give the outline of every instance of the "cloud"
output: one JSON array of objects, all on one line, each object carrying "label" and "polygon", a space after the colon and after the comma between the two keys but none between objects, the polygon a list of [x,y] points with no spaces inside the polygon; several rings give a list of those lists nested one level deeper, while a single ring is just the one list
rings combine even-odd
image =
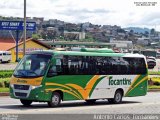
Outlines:
[{"label": "cloud", "polygon": [[10,2],[6,0],[1,0],[1,2],[0,6],[1,10],[4,9],[15,9],[20,10],[18,9],[23,9],[23,2],[18,0],[10,0],[13,2]]},{"label": "cloud", "polygon": [[140,23],[140,24],[145,23],[147,25],[156,25],[160,23],[160,12],[156,12],[152,13],[149,13],[144,16]]},{"label": "cloud", "polygon": [[[152,27],[155,25],[159,26],[158,25],[160,22],[160,12],[159,14],[160,9],[158,0],[154,0],[158,2],[157,3],[156,6],[152,7],[138,7],[133,3],[139,0],[27,0],[27,16],[34,17],[43,17],[46,19],[57,19],[62,20],[68,22],[80,23],[81,22],[90,22],[94,24],[98,24],[102,25],[106,24],[115,25],[119,25],[123,27],[130,26],[147,26]],[[23,17],[23,0],[1,0],[0,8],[0,15],[7,16],[12,16]],[[145,0],[148,1],[150,0]]]}]

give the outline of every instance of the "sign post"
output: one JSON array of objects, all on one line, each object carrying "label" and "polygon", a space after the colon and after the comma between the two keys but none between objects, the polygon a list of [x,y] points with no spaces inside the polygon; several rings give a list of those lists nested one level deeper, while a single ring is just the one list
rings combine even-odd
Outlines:
[{"label": "sign post", "polygon": [[26,47],[25,43],[26,45],[26,0],[24,0],[24,34],[23,47],[23,57],[25,55]]},{"label": "sign post", "polygon": [[[19,32],[24,30],[24,22],[22,21],[0,21],[0,30],[16,30],[16,63],[18,60],[18,46],[19,36]],[[34,22],[26,22],[25,26],[26,24],[26,30],[31,31],[35,31],[36,29],[36,23]],[[24,39],[26,39],[25,37]],[[25,52],[24,53],[25,55]]]},{"label": "sign post", "polygon": [[18,62],[18,47],[19,35],[19,30],[16,30],[16,62]]}]

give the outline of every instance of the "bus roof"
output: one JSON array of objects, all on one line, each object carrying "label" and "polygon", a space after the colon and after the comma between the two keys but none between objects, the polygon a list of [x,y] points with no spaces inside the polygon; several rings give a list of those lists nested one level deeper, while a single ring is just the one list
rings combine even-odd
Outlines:
[{"label": "bus roof", "polygon": [[60,51],[48,50],[45,50],[41,51],[35,51],[28,54],[48,54],[57,56],[58,55],[70,55],[85,56],[109,56],[124,57],[144,57],[144,55],[137,54],[125,53],[106,53],[92,52],[87,52],[73,51]]},{"label": "bus roof", "polygon": [[81,48],[81,52],[92,52],[105,53],[113,53],[115,52],[111,49],[105,48]]},{"label": "bus roof", "polygon": [[144,55],[137,54],[125,53],[105,53],[91,52],[81,52],[77,51],[79,52],[75,51],[54,51],[54,54],[57,55],[71,55],[86,56],[109,56],[124,57],[144,57]]}]

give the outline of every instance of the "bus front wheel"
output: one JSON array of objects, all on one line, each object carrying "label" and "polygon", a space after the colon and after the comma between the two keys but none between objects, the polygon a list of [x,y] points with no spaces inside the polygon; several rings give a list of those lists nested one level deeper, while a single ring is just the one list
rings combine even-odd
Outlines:
[{"label": "bus front wheel", "polygon": [[51,107],[56,107],[60,105],[61,99],[61,95],[57,92],[53,92],[51,99],[48,103],[48,106]]},{"label": "bus front wheel", "polygon": [[20,99],[21,103],[25,106],[30,106],[32,102],[31,100],[26,100]]},{"label": "bus front wheel", "polygon": [[114,98],[108,99],[108,102],[111,103],[118,104],[122,102],[122,99],[123,95],[122,91],[118,90],[115,92]]}]

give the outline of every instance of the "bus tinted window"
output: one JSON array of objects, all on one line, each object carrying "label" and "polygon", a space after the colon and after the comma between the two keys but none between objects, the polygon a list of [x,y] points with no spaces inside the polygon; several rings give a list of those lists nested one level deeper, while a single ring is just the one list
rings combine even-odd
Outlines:
[{"label": "bus tinted window", "polygon": [[143,58],[135,58],[111,57],[90,56],[64,56],[62,60],[61,58],[61,64],[56,66],[60,69],[62,70],[62,74],[69,75],[85,75],[83,74],[90,75],[97,75],[95,74],[102,75],[122,75],[139,74],[146,74],[147,71],[146,68],[145,62]]},{"label": "bus tinted window", "polygon": [[129,66],[128,67],[129,69],[128,74],[146,74],[147,70],[146,72],[146,67],[145,62],[143,58],[124,58],[127,62],[128,60]]}]

